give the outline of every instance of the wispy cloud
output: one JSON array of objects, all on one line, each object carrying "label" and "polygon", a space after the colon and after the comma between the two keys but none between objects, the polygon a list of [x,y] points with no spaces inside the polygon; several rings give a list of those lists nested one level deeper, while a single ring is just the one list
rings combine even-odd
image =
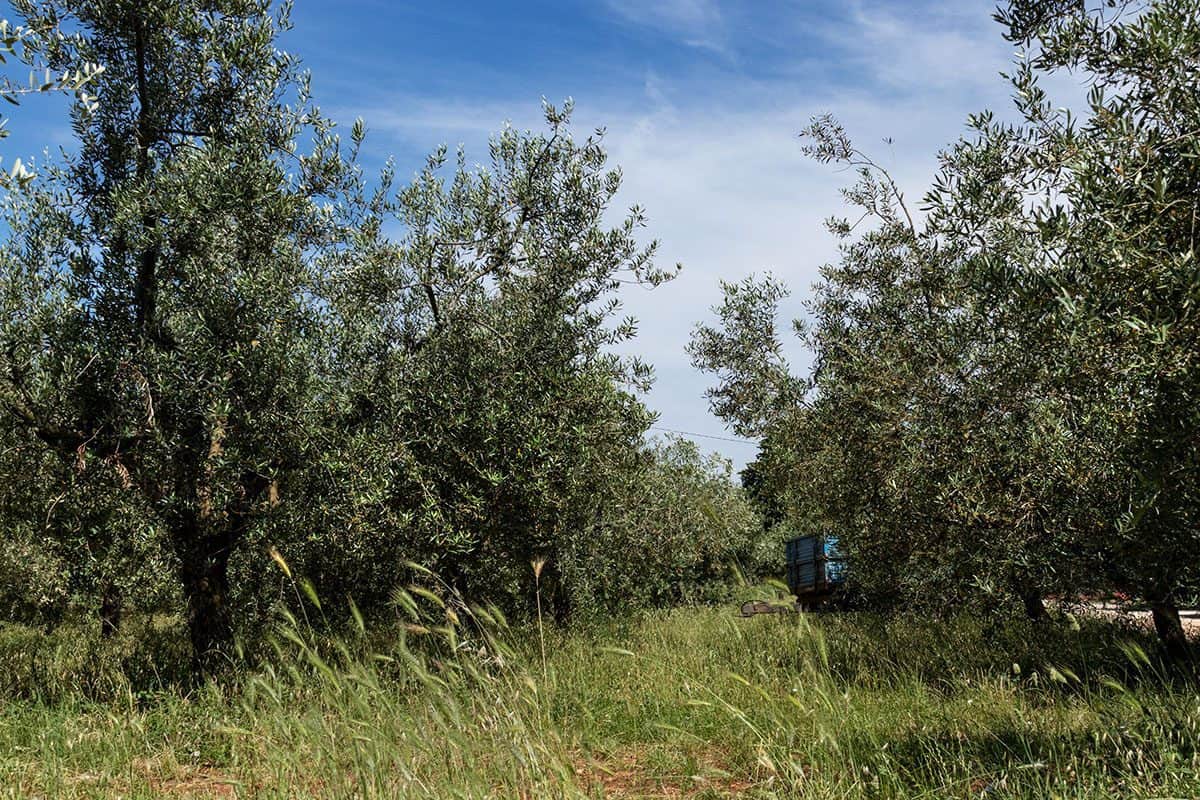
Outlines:
[{"label": "wispy cloud", "polygon": [[664,33],[689,46],[709,50],[726,57],[731,57],[732,53],[726,31],[724,17],[716,0],[607,0],[607,7],[624,21]]},{"label": "wispy cloud", "polygon": [[918,6],[902,6],[877,0],[854,0],[846,5],[849,24],[824,28],[824,35],[831,41],[838,42],[853,59],[855,68],[863,78],[871,78],[884,87],[927,93],[944,91],[989,93],[997,86],[998,74],[1009,65],[1009,50],[1000,39],[1000,32],[987,10],[958,0],[929,2]]}]

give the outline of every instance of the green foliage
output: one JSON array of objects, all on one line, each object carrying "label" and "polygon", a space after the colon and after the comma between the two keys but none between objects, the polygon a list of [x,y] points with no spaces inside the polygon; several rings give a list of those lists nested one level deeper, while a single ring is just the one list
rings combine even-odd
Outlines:
[{"label": "green foliage", "polygon": [[[54,19],[47,19],[31,26],[13,25],[6,19],[0,21],[0,65],[8,66],[10,59],[29,69],[27,82],[18,82],[6,75],[0,75],[0,99],[17,106],[25,96],[54,92],[66,91],[75,93],[82,109],[95,110],[95,98],[87,93],[88,86],[103,70],[102,66],[92,63],[84,63],[56,74],[42,63],[42,55],[48,49],[57,46],[58,41],[67,37]],[[0,171],[0,189],[26,188],[36,176],[17,158],[7,172]],[[8,136],[7,119],[0,115],[0,140]]]},{"label": "green foliage", "polygon": [[578,141],[569,128],[570,107],[545,106],[546,132],[500,131],[482,168],[439,148],[410,184],[397,187],[391,163],[372,181],[355,161],[367,127],[355,121],[346,141],[315,104],[297,60],[274,46],[289,11],[268,1],[130,3],[123,0],[49,0],[16,4],[32,30],[70,16],[78,34],[47,39],[40,55],[52,69],[72,73],[98,62],[104,71],[87,73],[99,103],[82,100],[71,111],[79,149],[5,202],[9,246],[0,257],[0,523],[11,546],[1,567],[28,588],[1,597],[10,616],[34,623],[98,606],[102,633],[113,635],[123,614],[183,610],[198,668],[222,664],[237,633],[252,640],[279,603],[295,605],[267,556],[279,552],[325,596],[357,598],[369,612],[385,609],[394,589],[423,569],[435,569],[465,596],[523,613],[534,606],[533,560],[545,563],[540,590],[557,618],[582,610],[707,597],[728,584],[728,562],[745,561],[754,524],[726,470],[679,446],[645,453],[644,436],[654,417],[634,394],[653,378],[649,365],[613,353],[636,332],[615,295],[624,283],[656,287],[675,274],[654,267],[655,245],[637,241],[646,218],[637,206],[612,223],[620,172],[608,164],[600,132]]},{"label": "green foliage", "polygon": [[564,582],[577,596],[582,610],[598,611],[639,608],[725,599],[739,580],[773,569],[778,558],[778,541],[762,546],[765,537],[757,517],[741,489],[732,482],[729,462],[717,456],[704,456],[692,442],[674,438],[651,447],[646,455],[648,464],[629,475],[597,520],[570,538],[562,569]]},{"label": "green foliage", "polygon": [[[858,223],[834,220],[830,229],[844,240],[841,263],[824,268],[811,308],[812,324],[799,331],[817,358],[807,385],[787,376],[772,325],[782,288],[773,280],[727,288],[718,327],[700,327],[691,348],[695,362],[718,375],[712,406],[742,429],[766,433],[762,473],[799,520],[837,530],[861,586],[878,600],[941,607],[971,600],[992,604],[1018,598],[1037,614],[1042,594],[1119,590],[1149,600],[1170,646],[1184,648],[1174,607],[1200,579],[1197,394],[1195,211],[1200,117],[1194,91],[1200,31],[1193,3],[1149,2],[1091,8],[1085,4],[1013,0],[997,16],[1023,48],[1011,77],[1019,123],[1003,123],[987,111],[969,119],[973,133],[947,150],[919,218],[910,212],[893,180],[827,116],[805,131],[810,156],[857,170],[858,181],[845,196],[863,215]],[[1082,117],[1055,105],[1039,85],[1041,75],[1074,68],[1089,76],[1091,90]]]},{"label": "green foliage", "polygon": [[[312,523],[302,518],[288,525],[365,536],[370,544],[345,548],[360,564],[324,561],[318,577],[347,582],[366,603],[388,598],[399,562],[412,559],[439,571],[471,598],[517,605],[533,588],[528,565],[534,558],[547,558],[552,601],[564,613],[571,600],[558,575],[564,544],[618,501],[613,490],[639,468],[641,443],[652,416],[629,390],[651,378],[645,364],[611,356],[611,346],[633,336],[633,321],[613,319],[620,307],[613,293],[623,281],[655,286],[671,276],[652,267],[653,246],[640,247],[633,235],[645,222],[638,208],[614,228],[604,222],[621,177],[609,166],[598,136],[575,142],[568,126],[569,108],[546,107],[547,134],[506,130],[494,137],[487,169],[470,168],[461,152],[450,169],[444,149],[434,154],[422,174],[391,198],[377,192],[366,205],[367,218],[358,222],[354,251],[331,262],[329,287],[340,415],[326,434],[337,446],[327,451],[304,492],[336,498]],[[385,237],[386,221],[399,223],[404,233],[397,242]]]},{"label": "green foliage", "polygon": [[[303,419],[323,383],[310,366],[319,341],[321,308],[310,257],[331,233],[316,199],[336,189],[344,168],[326,153],[336,142],[306,95],[296,61],[274,49],[273,39],[280,24],[266,3],[209,4],[21,3],[30,25],[41,26],[70,12],[79,22],[80,36],[51,41],[44,56],[52,68],[66,70],[97,61],[106,67],[93,84],[101,105],[72,109],[80,150],[27,192],[10,198],[10,247],[4,252],[3,395],[6,423],[30,459],[41,459],[32,442],[58,456],[59,491],[86,513],[61,519],[47,513],[46,528],[65,545],[84,539],[92,552],[127,548],[132,536],[150,530],[166,549],[186,602],[198,659],[227,643],[231,629],[228,569],[230,555],[272,506],[273,485],[304,461],[308,438]],[[314,154],[293,163],[301,135],[314,139]]]},{"label": "green foliage", "polygon": [[19,698],[50,704],[80,699],[110,703],[128,701],[131,692],[142,694],[165,690],[179,693],[192,684],[192,657],[186,629],[180,618],[162,615],[138,615],[125,618],[118,634],[105,636],[91,618],[61,619],[50,631],[8,622],[0,625],[0,690],[8,701]]}]

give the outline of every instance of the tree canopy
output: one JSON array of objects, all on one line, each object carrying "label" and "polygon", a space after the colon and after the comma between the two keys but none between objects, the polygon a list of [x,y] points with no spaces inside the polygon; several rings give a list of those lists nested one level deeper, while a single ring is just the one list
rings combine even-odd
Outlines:
[{"label": "tree canopy", "polygon": [[[76,34],[48,39],[41,54],[52,71],[75,75],[91,63],[103,65],[71,112],[78,148],[7,199],[8,239],[0,281],[0,435],[6,476],[0,502],[17,554],[0,568],[44,572],[45,596],[7,598],[11,608],[61,609],[72,595],[96,598],[106,631],[117,627],[124,605],[180,597],[199,667],[209,667],[228,651],[235,632],[279,600],[269,553],[279,552],[324,593],[380,605],[413,574],[406,564],[435,571],[471,600],[520,608],[532,595],[531,560],[544,561],[543,592],[561,617],[580,603],[617,604],[615,573],[637,569],[625,550],[597,553],[588,538],[612,527],[629,493],[667,468],[643,440],[653,416],[635,395],[653,378],[648,364],[613,354],[613,345],[634,336],[635,322],[621,317],[617,289],[630,281],[654,288],[675,274],[654,267],[655,245],[638,243],[645,216],[636,206],[620,219],[610,211],[621,173],[608,165],[600,133],[577,141],[569,128],[570,107],[545,106],[546,132],[503,129],[492,139],[486,168],[438,149],[411,183],[397,186],[392,163],[375,179],[357,162],[367,125],[355,121],[346,137],[317,107],[299,61],[275,45],[289,11],[266,0],[128,2],[124,0],[23,0],[16,5],[32,30],[68,24]],[[728,579],[715,565],[745,544],[736,537],[725,543],[676,543],[674,581]],[[744,533],[747,508],[731,485],[729,501],[696,526],[730,515],[727,527]],[[636,535],[680,535],[666,508]],[[680,492],[712,493],[702,470],[674,488]]]},{"label": "tree canopy", "polygon": [[[742,430],[766,433],[765,470],[798,512],[838,531],[863,589],[894,602],[943,605],[951,599],[1018,597],[1035,616],[1046,593],[1124,592],[1150,603],[1161,635],[1176,649],[1184,642],[1176,606],[1197,590],[1200,564],[1196,469],[1200,434],[1197,415],[1196,222],[1200,118],[1195,89],[1200,68],[1200,19],[1192,2],[1147,2],[1104,5],[1013,0],[996,13],[1007,37],[1022,48],[1010,76],[1018,120],[1010,123],[987,111],[970,117],[971,134],[943,151],[933,186],[917,210],[909,208],[895,183],[830,117],[817,118],[804,134],[810,156],[856,169],[859,180],[845,195],[864,217],[830,225],[844,241],[841,262],[824,268],[810,305],[811,325],[797,325],[816,362],[807,380],[794,378],[783,361],[773,322],[783,287],[774,277],[727,287],[717,326],[699,326],[691,348],[696,364],[717,374],[712,408]],[[1048,97],[1040,79],[1060,69],[1087,77],[1086,109],[1074,111]]]}]

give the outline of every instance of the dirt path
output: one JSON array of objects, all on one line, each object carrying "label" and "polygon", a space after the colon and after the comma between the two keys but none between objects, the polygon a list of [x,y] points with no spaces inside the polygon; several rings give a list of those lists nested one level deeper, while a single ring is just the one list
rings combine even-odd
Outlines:
[{"label": "dirt path", "polygon": [[[1084,605],[1083,609],[1086,614],[1089,610],[1099,616],[1132,621],[1136,624],[1152,628],[1153,624],[1150,610],[1131,609],[1115,603],[1105,602],[1094,602]],[[1181,621],[1186,634],[1192,639],[1200,639],[1200,609],[1182,609],[1180,613]]]}]

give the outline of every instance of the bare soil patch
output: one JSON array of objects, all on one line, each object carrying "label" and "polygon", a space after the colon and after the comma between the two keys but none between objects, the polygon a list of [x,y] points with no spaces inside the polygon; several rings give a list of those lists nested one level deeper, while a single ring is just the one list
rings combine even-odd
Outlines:
[{"label": "bare soil patch", "polygon": [[685,798],[713,798],[740,797],[752,786],[750,782],[736,778],[721,766],[720,755],[714,752],[693,753],[696,768],[689,774],[663,769],[654,763],[657,759],[651,749],[630,747],[621,749],[606,755],[582,757],[577,761],[576,772],[581,786],[591,793],[601,789],[603,797],[618,800],[679,800]]}]

